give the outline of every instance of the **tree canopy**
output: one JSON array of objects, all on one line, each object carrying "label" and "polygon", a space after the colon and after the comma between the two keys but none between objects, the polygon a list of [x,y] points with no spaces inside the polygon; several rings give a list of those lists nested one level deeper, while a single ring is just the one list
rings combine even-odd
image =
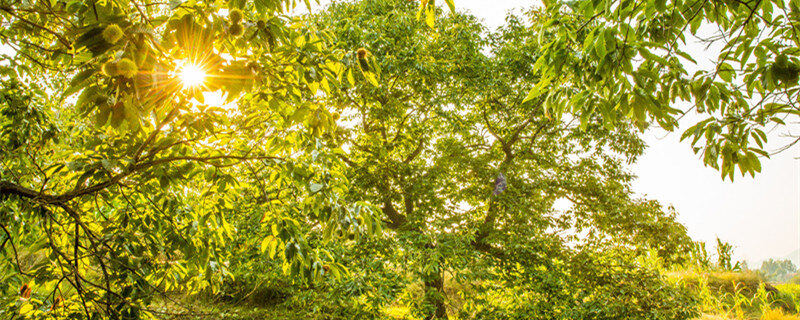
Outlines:
[{"label": "tree canopy", "polygon": [[[373,0],[333,3],[317,13],[303,16],[289,14],[296,0],[158,2],[149,0],[73,1],[0,1],[0,37],[9,50],[0,56],[0,290],[1,314],[33,318],[109,319],[159,318],[151,304],[178,294],[227,291],[232,282],[268,271],[313,294],[330,293],[333,299],[308,311],[313,316],[378,318],[382,309],[397,299],[412,299],[413,312],[421,317],[651,319],[685,319],[695,314],[694,301],[651,267],[684,262],[692,243],[672,209],[636,196],[630,187],[634,177],[627,169],[645,150],[639,134],[651,121],[671,130],[679,113],[672,103],[693,100],[698,111],[715,116],[688,130],[695,143],[705,137],[705,160],[732,177],[734,164],[744,172],[757,172],[766,122],[797,114],[791,103],[750,103],[755,95],[791,99],[796,85],[795,52],[780,41],[751,49],[754,40],[730,40],[742,71],[729,72],[732,58],[722,56],[719,70],[687,76],[684,64],[692,58],[670,43],[683,38],[680,22],[697,29],[697,20],[682,10],[704,8],[702,18],[719,24],[727,37],[762,25],[740,17],[751,5],[726,4],[728,19],[710,14],[707,4],[596,1],[554,2],[512,17],[497,31],[486,30],[473,16],[436,7],[434,1]],[[421,296],[408,298],[405,288],[420,285]],[[456,302],[451,293],[454,286],[469,286]],[[767,22],[765,5],[758,5],[757,17]],[[771,61],[769,50],[780,50],[785,57]],[[501,296],[504,304],[486,297]]]},{"label": "tree canopy", "polygon": [[[231,224],[232,214],[256,216],[270,233],[263,243],[273,253],[279,246],[291,274],[308,278],[323,271],[321,262],[330,260],[327,254],[309,247],[301,232],[300,223],[315,223],[336,232],[348,234],[380,229],[369,204],[341,201],[338,197],[348,186],[336,169],[334,150],[326,147],[321,137],[333,128],[332,114],[308,98],[318,91],[327,92],[336,78],[331,71],[340,65],[321,48],[319,35],[299,29],[285,12],[292,1],[230,2],[226,4],[201,2],[171,3],[126,1],[17,2],[0,3],[3,42],[14,51],[2,56],[0,100],[0,164],[0,224],[3,234],[2,292],[14,292],[24,285],[34,286],[36,300],[8,304],[11,312],[37,315],[50,306],[66,305],[66,314],[82,314],[86,317],[136,318],[147,313],[147,303],[159,293],[218,287],[227,272],[228,243],[237,231]],[[331,261],[332,273],[345,271]],[[215,96],[219,103],[208,104]]]},{"label": "tree canopy", "polygon": [[[507,24],[497,32],[488,34],[472,17],[458,14],[438,18],[433,29],[413,22],[412,5],[402,1],[362,1],[355,4],[334,4],[314,19],[321,30],[331,31],[334,46],[346,48],[368,47],[373,58],[356,78],[355,85],[336,92],[330,102],[342,115],[344,132],[341,143],[346,150],[341,157],[348,166],[350,199],[378,204],[388,231],[384,235],[386,250],[375,254],[396,264],[396,258],[417,272],[425,287],[428,306],[435,317],[445,316],[443,279],[447,274],[460,279],[504,279],[508,286],[531,287],[546,286],[537,269],[551,270],[556,277],[570,279],[568,272],[588,272],[585,259],[607,260],[611,265],[625,260],[600,252],[621,248],[656,251],[665,259],[676,259],[678,250],[689,243],[682,226],[674,221],[674,215],[654,202],[635,198],[630,189],[631,176],[623,167],[643,152],[644,144],[626,125],[607,129],[596,116],[582,125],[577,121],[556,121],[546,116],[541,104],[525,103],[526,90],[541,78],[533,72],[532,66],[540,54],[536,31],[526,26],[539,20],[542,12],[533,11],[526,17],[509,17]],[[604,284],[576,279],[576,283],[565,283],[553,293],[541,295],[555,311],[541,318],[586,312],[568,302],[557,292],[583,289],[588,296],[607,289]],[[548,308],[537,303],[526,305],[520,301],[520,306],[504,316],[522,315],[526,308]],[[569,204],[568,209],[557,205],[558,200]],[[367,80],[371,77],[379,77],[377,84]],[[514,274],[526,275],[514,281]]]},{"label": "tree canopy", "polygon": [[[799,74],[797,22],[800,17],[800,3],[793,0],[753,1],[688,1],[678,0],[624,1],[544,1],[548,19],[539,25],[543,53],[534,65],[542,80],[529,91],[528,100],[543,99],[545,108],[555,116],[568,111],[585,120],[599,113],[610,127],[620,122],[633,123],[643,129],[653,122],[670,132],[676,128],[677,120],[686,115],[698,116],[701,120],[684,131],[681,138],[691,141],[696,153],[701,153],[704,163],[720,170],[722,176],[732,179],[737,168],[743,174],[761,172],[760,158],[771,155],[765,146],[768,130],[796,122],[800,109],[796,103]],[[699,56],[687,50],[690,42],[700,40],[707,46],[719,49],[718,57]],[[793,145],[800,139],[795,136],[781,151]],[[711,58],[710,68],[704,60]]]}]

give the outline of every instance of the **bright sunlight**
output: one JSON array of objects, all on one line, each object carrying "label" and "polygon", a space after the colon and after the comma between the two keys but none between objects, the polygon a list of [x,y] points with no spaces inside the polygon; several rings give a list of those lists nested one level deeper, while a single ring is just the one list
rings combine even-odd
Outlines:
[{"label": "bright sunlight", "polygon": [[205,70],[198,65],[191,63],[186,63],[180,66],[179,73],[179,77],[185,88],[194,88],[199,86],[203,84],[207,75]]}]

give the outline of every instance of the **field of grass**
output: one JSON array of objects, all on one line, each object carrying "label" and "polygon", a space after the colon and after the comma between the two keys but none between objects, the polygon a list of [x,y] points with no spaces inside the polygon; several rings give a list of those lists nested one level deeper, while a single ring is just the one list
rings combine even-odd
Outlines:
[{"label": "field of grass", "polygon": [[752,271],[739,272],[729,271],[714,272],[710,271],[701,272],[688,270],[668,273],[668,277],[674,281],[683,281],[689,289],[696,293],[701,302],[700,306],[702,314],[697,320],[800,320],[800,317],[797,312],[800,308],[800,284],[778,284],[774,285],[766,282],[763,277]]},{"label": "field of grass", "polygon": [[[666,273],[668,281],[683,283],[687,289],[693,292],[700,301],[699,310],[702,314],[694,320],[800,320],[797,310],[800,306],[800,284],[769,284],[755,272],[721,272],[684,270]],[[162,300],[151,308],[154,314],[160,314],[161,318],[176,320],[186,319],[217,320],[271,319],[340,319],[334,316],[329,317],[309,316],[320,312],[309,312],[316,305],[321,305],[320,301],[314,301],[322,296],[308,293],[304,295],[292,296],[273,296],[261,292],[256,294],[256,298],[237,301],[228,297],[205,295],[190,298],[182,297],[173,302]],[[417,319],[412,315],[410,306],[398,302],[382,308],[383,319]],[[420,289],[413,285],[405,289],[407,295],[414,296],[420,294]],[[457,302],[457,289],[447,293]],[[459,290],[470,290],[462,286]],[[457,308],[457,303],[450,308]]]}]

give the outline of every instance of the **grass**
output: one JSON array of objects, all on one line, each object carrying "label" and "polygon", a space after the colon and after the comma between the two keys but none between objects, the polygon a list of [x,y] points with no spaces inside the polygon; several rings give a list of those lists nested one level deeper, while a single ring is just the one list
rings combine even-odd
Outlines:
[{"label": "grass", "polygon": [[[257,319],[303,319],[301,315],[292,313],[285,309],[277,306],[263,307],[259,307],[248,304],[234,304],[225,302],[209,301],[203,299],[199,300],[181,299],[184,300],[179,302],[183,306],[170,302],[161,301],[150,307],[154,310],[159,319],[172,320],[196,319],[199,320],[234,320]],[[181,307],[186,306],[191,310]]]},{"label": "grass", "polygon": [[[687,271],[675,272],[668,274],[669,277],[676,278],[683,281],[691,289],[699,291],[705,287],[714,292],[722,294],[741,294],[752,298],[758,291],[761,285],[766,283],[764,278],[755,272],[735,272],[731,271],[713,272],[696,272],[688,270]],[[771,286],[765,286],[766,291],[772,291],[775,289]]]},{"label": "grass", "polygon": [[785,283],[783,284],[778,284],[774,286],[779,290],[779,291],[784,293],[795,298],[795,299],[800,300],[800,284],[792,283]]},{"label": "grass", "polygon": [[704,314],[694,320],[733,320],[735,319],[730,318],[726,315],[714,314]]},{"label": "grass", "polygon": [[800,320],[800,316],[793,314],[789,314],[785,312],[780,309],[771,309],[771,308],[763,311],[760,315],[750,316],[745,317],[741,318],[731,315],[725,313],[717,314],[704,314],[694,320],[748,320],[752,319],[765,320]]},{"label": "grass", "polygon": [[[701,302],[700,308],[701,316],[693,320],[800,320],[796,310],[800,309],[800,284],[789,283],[772,286],[756,273],[750,272],[685,271],[667,273],[668,278],[684,284],[687,289],[692,291]],[[240,293],[223,299],[218,296],[196,296],[192,298],[181,298],[175,303],[162,301],[152,306],[158,319],[175,320],[191,319],[208,320],[285,319],[340,319],[359,316],[337,314],[335,309],[315,309],[315,306],[324,305],[331,307],[324,297],[315,294],[314,289],[307,290],[306,294],[296,292],[292,294],[283,291],[277,283],[257,283],[255,289],[245,290],[233,290]],[[409,302],[423,299],[422,283],[413,283],[404,289],[397,301],[378,310],[382,319],[407,320],[416,320]],[[470,285],[460,284],[448,275],[445,280],[447,282],[448,312],[455,320],[463,302],[458,293],[465,294],[481,291]],[[189,305],[195,312],[188,312],[178,305]],[[475,318],[467,314],[460,314],[462,320]],[[241,284],[242,289],[250,286]]]},{"label": "grass", "polygon": [[688,288],[696,293],[701,302],[701,310],[703,314],[694,320],[800,320],[796,312],[800,307],[800,284],[787,284],[771,285],[761,276],[755,272],[711,271],[705,271],[683,270],[678,272],[671,272],[667,274],[670,279],[683,282]]}]

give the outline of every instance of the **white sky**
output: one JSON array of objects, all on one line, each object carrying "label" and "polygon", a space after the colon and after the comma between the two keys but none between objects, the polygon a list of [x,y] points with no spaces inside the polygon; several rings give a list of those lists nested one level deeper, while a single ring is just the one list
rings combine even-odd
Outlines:
[{"label": "white sky", "polygon": [[[644,156],[631,168],[639,177],[633,185],[636,192],[649,198],[658,200],[664,205],[673,205],[679,213],[679,220],[685,224],[694,240],[706,241],[712,250],[717,236],[735,245],[735,258],[748,261],[750,267],[759,267],[761,261],[770,258],[787,258],[792,252],[796,265],[800,259],[797,251],[800,247],[800,159],[800,147],[795,147],[771,158],[762,160],[762,173],[753,178],[737,176],[734,182],[722,180],[718,171],[709,167],[705,167],[699,157],[693,153],[688,142],[679,142],[681,129],[674,133],[668,134],[654,130],[647,133],[645,139],[649,146]],[[467,11],[483,20],[488,27],[493,29],[503,24],[507,13],[540,4],[538,0],[455,0],[458,11]],[[699,61],[716,57],[716,52],[705,50],[699,45],[687,51]],[[786,131],[776,130],[770,134],[770,142],[779,142]],[[686,128],[690,120],[682,123],[682,129]],[[321,0],[325,4],[331,1]]]}]

